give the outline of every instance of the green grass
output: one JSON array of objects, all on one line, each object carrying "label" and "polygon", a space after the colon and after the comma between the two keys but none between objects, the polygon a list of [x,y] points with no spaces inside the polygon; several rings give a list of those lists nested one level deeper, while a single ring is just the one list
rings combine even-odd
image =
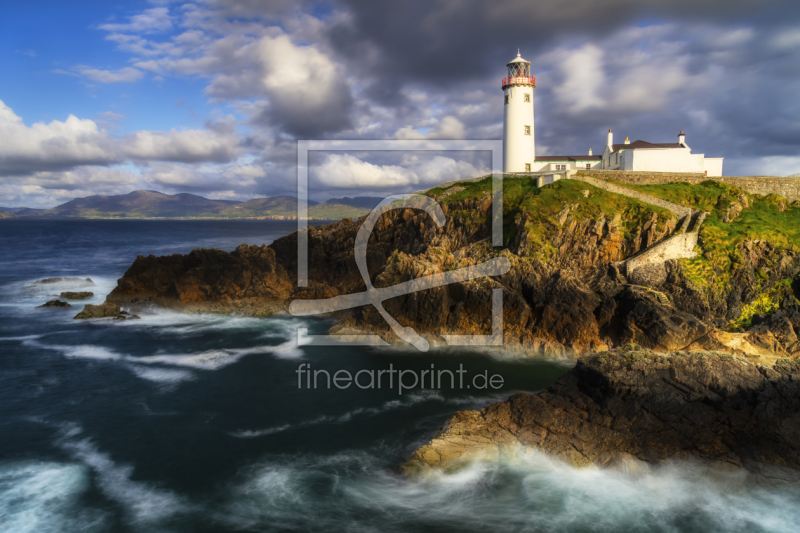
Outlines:
[{"label": "green grass", "polygon": [[728,330],[739,331],[751,325],[753,316],[757,314],[769,315],[777,310],[781,301],[791,293],[793,297],[792,283],[792,279],[783,279],[769,290],[761,294],[751,302],[742,306],[742,310],[740,316],[728,325]]},{"label": "green grass", "polygon": [[[750,194],[734,186],[709,180],[699,184],[675,183],[652,185],[631,185],[614,182],[619,185],[686,206],[709,212],[700,230],[701,255],[692,260],[682,260],[688,278],[700,286],[711,296],[720,291],[731,278],[732,273],[744,262],[740,246],[744,241],[766,240],[776,248],[800,252],[800,206],[790,206],[784,198],[776,195],[763,196]],[[723,222],[723,216],[731,203],[744,199],[750,204],[738,217],[728,223]],[[763,270],[755,272],[755,278],[750,281],[759,289],[769,283],[769,273]]]},{"label": "green grass", "polygon": [[[527,177],[517,177],[503,179],[503,199],[504,243],[510,243],[516,235],[518,217],[524,214],[527,218],[526,227],[529,248],[537,251],[536,255],[546,261],[555,251],[551,243],[553,236],[559,232],[558,216],[565,206],[575,206],[570,215],[578,222],[588,219],[597,220],[602,214],[611,221],[616,213],[621,216],[621,228],[626,239],[632,238],[636,231],[655,214],[658,221],[659,229],[663,229],[667,220],[675,217],[667,210],[619,195],[607,192],[585,183],[573,180],[561,180],[540,188],[536,186],[534,179]],[[458,203],[470,199],[480,199],[491,195],[491,176],[480,181],[472,182],[459,182],[451,187],[461,187],[465,189],[445,197],[439,201],[450,208],[450,213],[459,217],[469,227],[481,224],[488,237],[491,212],[482,217],[475,209],[458,209]],[[449,188],[436,187],[425,193],[439,200]],[[588,197],[582,193],[586,190],[590,191]]]}]

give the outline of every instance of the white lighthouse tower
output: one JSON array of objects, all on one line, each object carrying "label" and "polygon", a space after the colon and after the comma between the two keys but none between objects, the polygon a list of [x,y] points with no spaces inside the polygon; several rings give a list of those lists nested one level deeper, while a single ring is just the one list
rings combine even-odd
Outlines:
[{"label": "white lighthouse tower", "polygon": [[504,154],[503,171],[512,173],[519,172],[530,172],[534,166],[535,154],[534,118],[533,92],[535,85],[535,78],[530,75],[530,63],[521,57],[518,50],[517,57],[507,64],[508,70],[508,76],[502,79],[502,87],[504,94],[504,125],[503,142]]}]

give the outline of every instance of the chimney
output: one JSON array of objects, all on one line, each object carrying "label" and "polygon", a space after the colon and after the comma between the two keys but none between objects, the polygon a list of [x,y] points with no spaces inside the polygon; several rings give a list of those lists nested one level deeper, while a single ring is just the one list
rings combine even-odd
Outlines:
[{"label": "chimney", "polygon": [[588,155],[590,156],[594,155],[592,154],[592,150],[591,147],[588,151]]},{"label": "chimney", "polygon": [[608,145],[610,151],[613,151],[613,134],[610,128],[607,135],[607,147]]},{"label": "chimney", "polygon": [[681,130],[680,134],[678,136],[678,143],[685,146],[685,136],[683,131]]},{"label": "chimney", "polygon": [[624,143],[625,144],[630,144],[630,140],[629,137],[626,136]]}]

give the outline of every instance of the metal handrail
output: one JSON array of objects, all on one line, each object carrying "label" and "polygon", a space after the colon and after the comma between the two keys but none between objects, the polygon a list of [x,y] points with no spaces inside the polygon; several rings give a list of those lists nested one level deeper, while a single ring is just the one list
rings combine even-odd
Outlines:
[{"label": "metal handrail", "polygon": [[514,84],[518,84],[531,85],[535,88],[536,80],[534,76],[511,76],[502,78],[502,85],[503,87]]}]

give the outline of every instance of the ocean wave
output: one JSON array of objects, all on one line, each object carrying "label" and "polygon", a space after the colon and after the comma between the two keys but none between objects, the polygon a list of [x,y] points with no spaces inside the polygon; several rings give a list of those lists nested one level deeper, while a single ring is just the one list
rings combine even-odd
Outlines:
[{"label": "ocean wave", "polygon": [[364,407],[355,409],[339,415],[321,415],[312,419],[292,424],[288,424],[256,430],[240,430],[228,433],[234,438],[253,438],[265,436],[293,429],[305,428],[321,424],[339,424],[346,423],[355,418],[362,417],[376,416],[392,410],[408,408],[420,403],[429,401],[446,402],[444,396],[438,391],[423,390],[410,394],[402,399],[388,401],[377,407]]},{"label": "ocean wave", "polygon": [[241,481],[229,488],[227,504],[214,518],[234,529],[259,529],[277,521],[289,529],[339,531],[392,529],[405,531],[445,529],[464,532],[493,530],[549,532],[616,531],[703,532],[757,531],[794,532],[800,516],[800,492],[787,487],[765,488],[745,486],[740,473],[709,473],[692,464],[675,463],[628,472],[591,468],[574,468],[538,452],[529,452],[500,461],[477,461],[459,471],[418,479],[406,479],[385,468],[377,458],[380,453],[346,452],[325,457],[279,457],[252,466]]},{"label": "ocean wave", "polygon": [[108,525],[108,515],[101,510],[83,506],[81,499],[90,486],[89,470],[83,465],[36,461],[38,462],[8,462],[0,464],[0,520],[4,531],[19,533],[42,533],[66,531],[103,531]]},{"label": "ocean wave", "polygon": [[132,365],[131,369],[137,377],[153,382],[171,385],[176,384],[183,381],[187,381],[195,379],[195,375],[191,371],[179,369],[171,369],[147,367]]},{"label": "ocean wave", "polygon": [[173,338],[177,336],[189,336],[210,331],[250,331],[257,338],[271,338],[294,339],[297,335],[297,328],[309,326],[309,319],[282,316],[260,317],[233,314],[227,315],[211,313],[188,313],[169,310],[156,307],[149,307],[136,312],[141,316],[141,320],[133,321],[124,321],[120,325],[127,327],[146,328],[151,334],[166,336]]},{"label": "ocean wave", "polygon": [[104,495],[121,506],[128,522],[139,525],[149,525],[162,522],[180,514],[186,514],[193,510],[191,505],[182,497],[171,491],[156,487],[143,481],[133,481],[134,466],[117,464],[108,454],[100,451],[89,438],[81,438],[82,430],[77,424],[63,424],[60,437],[56,441],[56,445],[65,451],[74,459],[92,470],[95,475],[95,482]]},{"label": "ocean wave", "polygon": [[201,370],[215,370],[233,364],[247,355],[267,353],[279,358],[285,358],[289,356],[293,358],[303,357],[302,351],[298,348],[293,353],[288,346],[292,341],[277,346],[263,345],[244,348],[217,349],[187,354],[161,354],[146,356],[134,356],[123,354],[111,349],[97,345],[60,345],[40,343],[36,340],[25,340],[22,345],[60,352],[64,357],[116,361],[137,364],[178,366]]},{"label": "ocean wave", "polygon": [[7,341],[23,341],[36,340],[42,338],[45,334],[38,334],[34,335],[20,336],[13,337],[15,336],[7,337],[0,337],[0,342]]}]

